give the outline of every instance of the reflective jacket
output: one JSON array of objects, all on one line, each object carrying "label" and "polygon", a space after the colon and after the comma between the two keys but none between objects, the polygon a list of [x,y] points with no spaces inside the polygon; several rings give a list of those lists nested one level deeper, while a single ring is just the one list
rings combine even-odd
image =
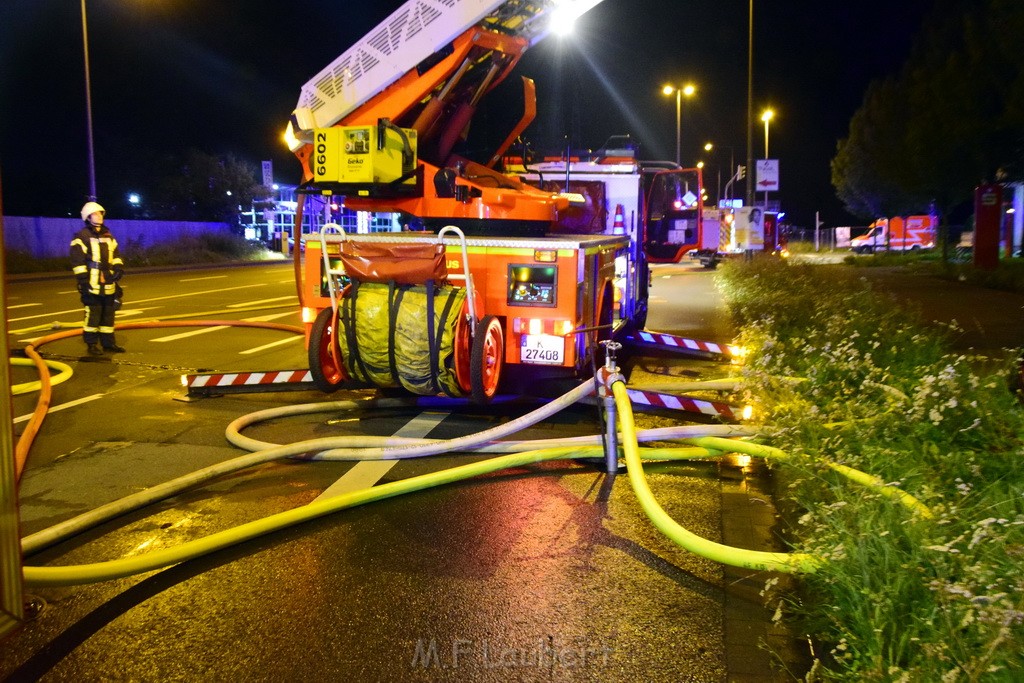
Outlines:
[{"label": "reflective jacket", "polygon": [[123,262],[119,254],[117,242],[106,226],[102,226],[98,233],[92,230],[88,225],[76,234],[70,244],[70,258],[73,271],[80,283],[86,282],[88,293],[96,295],[114,295],[116,290],[116,281],[123,271]]}]

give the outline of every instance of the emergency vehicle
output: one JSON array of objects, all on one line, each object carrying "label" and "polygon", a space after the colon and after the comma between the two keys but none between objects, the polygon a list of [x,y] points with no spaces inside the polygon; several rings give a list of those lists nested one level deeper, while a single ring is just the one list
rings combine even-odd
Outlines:
[{"label": "emergency vehicle", "polygon": [[[318,388],[330,392],[351,381],[423,394],[467,395],[486,402],[504,381],[526,386],[540,378],[583,375],[591,368],[599,340],[645,324],[648,276],[642,221],[630,226],[599,210],[585,231],[566,228],[588,201],[587,194],[570,187],[550,188],[522,168],[518,174],[497,171],[499,162],[537,113],[533,81],[522,78],[525,113],[488,159],[473,161],[454,153],[480,99],[509,74],[524,52],[554,26],[590,9],[601,0],[456,0],[444,3],[411,0],[304,85],[285,137],[304,168],[302,192],[342,196],[348,209],[402,213],[410,229],[399,233],[355,235],[329,230],[305,236],[305,270],[297,270],[311,373]],[[639,190],[620,202],[616,183],[608,181],[606,201],[642,212],[651,204]],[[680,230],[672,222],[686,219],[665,213],[665,230]],[[638,168],[620,169],[640,189]],[[583,168],[577,168],[577,182],[589,182]]]},{"label": "emergency vehicle", "polygon": [[856,253],[872,253],[876,251],[914,251],[935,248],[937,217],[928,215],[916,215],[907,217],[880,218],[871,224],[867,233],[850,239],[850,248]]}]

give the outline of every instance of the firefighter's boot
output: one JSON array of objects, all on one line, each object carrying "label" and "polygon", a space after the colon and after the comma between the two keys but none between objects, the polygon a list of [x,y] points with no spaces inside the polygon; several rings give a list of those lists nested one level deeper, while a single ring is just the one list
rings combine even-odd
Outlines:
[{"label": "firefighter's boot", "polygon": [[103,351],[99,345],[95,343],[90,343],[87,348],[88,353],[93,356],[103,356]]},{"label": "firefighter's boot", "polygon": [[106,352],[113,353],[123,353],[127,350],[125,348],[120,346],[115,343],[110,344],[103,347]]}]

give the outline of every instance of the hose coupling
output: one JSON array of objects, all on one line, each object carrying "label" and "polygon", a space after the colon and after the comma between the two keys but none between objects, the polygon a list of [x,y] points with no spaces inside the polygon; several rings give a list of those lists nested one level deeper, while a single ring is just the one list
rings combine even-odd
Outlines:
[{"label": "hose coupling", "polygon": [[604,369],[615,372],[619,371],[618,370],[615,360],[615,355],[616,351],[622,348],[622,344],[613,340],[601,340],[599,343],[605,347],[605,362]]}]

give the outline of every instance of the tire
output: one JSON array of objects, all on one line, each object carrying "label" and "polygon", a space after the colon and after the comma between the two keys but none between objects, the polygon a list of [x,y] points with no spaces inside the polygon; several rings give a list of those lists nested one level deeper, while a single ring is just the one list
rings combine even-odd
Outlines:
[{"label": "tire", "polygon": [[338,390],[347,377],[344,368],[336,334],[337,324],[332,307],[328,307],[320,311],[311,328],[308,350],[308,356],[310,373],[315,386],[324,393],[332,393]]},{"label": "tire", "polygon": [[477,323],[476,333],[473,337],[470,368],[471,380],[471,400],[478,404],[486,404],[496,394],[503,370],[505,349],[501,321],[493,316],[485,316]]}]

